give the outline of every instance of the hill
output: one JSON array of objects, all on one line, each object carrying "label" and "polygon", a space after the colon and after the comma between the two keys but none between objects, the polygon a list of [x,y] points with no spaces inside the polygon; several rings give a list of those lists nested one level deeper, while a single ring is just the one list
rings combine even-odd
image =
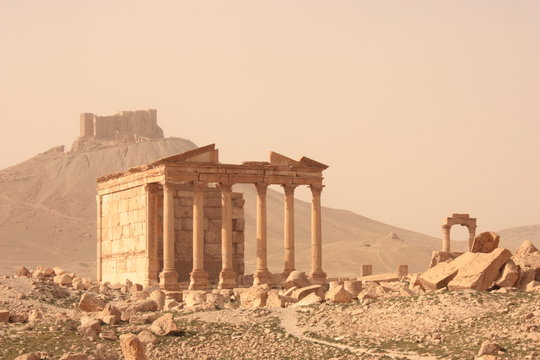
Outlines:
[{"label": "hill", "polygon": [[[30,266],[43,265],[58,265],[85,276],[95,276],[95,200],[96,178],[109,173],[121,171],[195,148],[195,144],[187,140],[178,138],[168,138],[145,142],[103,147],[87,151],[65,153],[62,147],[55,147],[24,162],[0,171],[0,235],[0,273],[12,273],[14,268],[22,264]],[[432,250],[440,249],[440,240],[426,235],[388,225],[345,210],[325,208],[323,210],[323,267],[330,276],[358,276],[361,264],[373,264],[375,272],[393,271],[398,264],[408,264],[411,271],[419,271],[425,268]],[[283,196],[280,188],[268,191],[268,247],[270,271],[282,271],[283,237]],[[296,199],[296,233],[297,269],[309,271],[310,251],[310,204]],[[235,186],[235,191],[243,191],[246,199],[246,272],[253,271],[255,259],[255,190],[252,185]]]}]

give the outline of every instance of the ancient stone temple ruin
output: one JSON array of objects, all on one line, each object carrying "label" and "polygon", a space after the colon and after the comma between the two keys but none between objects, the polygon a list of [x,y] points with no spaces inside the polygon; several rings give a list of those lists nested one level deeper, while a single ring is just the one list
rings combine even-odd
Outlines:
[{"label": "ancient stone temple ruin", "polygon": [[73,144],[72,151],[85,150],[92,147],[109,143],[143,142],[152,139],[163,138],[163,130],[157,125],[157,110],[151,109],[149,110],[125,111],[119,112],[113,115],[105,116],[101,116],[91,113],[82,113],[80,116],[80,135]]},{"label": "ancient stone temple ruin", "polygon": [[469,251],[472,247],[472,245],[475,238],[476,224],[476,218],[470,218],[469,214],[452,214],[452,216],[446,218],[445,222],[441,225],[442,231],[442,251],[446,252],[450,252],[450,230],[453,225],[459,225],[466,226],[469,231]]},{"label": "ancient stone temple ruin", "polygon": [[267,265],[266,191],[270,184],[283,186],[285,215],[284,222],[284,274],[288,274],[295,269],[294,246],[294,189],[300,185],[310,186],[312,193],[312,264],[310,276],[313,282],[322,283],[327,280],[322,268],[321,210],[322,172],[327,166],[305,157],[297,161],[271,151],[269,162],[246,162],[240,165],[218,163],[218,151],[214,145],[209,145],[119,173],[98,178],[97,213],[98,222],[97,251],[97,277],[99,281],[122,282],[127,279],[146,285],[159,285],[166,290],[177,290],[189,281],[189,289],[203,289],[208,287],[211,280],[217,280],[219,289],[237,287],[237,275],[243,274],[244,242],[243,195],[232,191],[233,184],[253,184],[257,191],[257,209],[256,230],[257,258],[253,284],[267,284],[272,280]]}]

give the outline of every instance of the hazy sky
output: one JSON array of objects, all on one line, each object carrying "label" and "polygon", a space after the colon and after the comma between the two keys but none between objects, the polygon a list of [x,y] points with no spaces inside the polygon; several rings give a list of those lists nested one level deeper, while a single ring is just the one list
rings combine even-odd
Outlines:
[{"label": "hazy sky", "polygon": [[[158,121],[167,135],[188,138],[200,146],[216,142],[223,162],[267,159],[269,149],[297,158],[304,155],[328,164],[323,203],[328,206],[347,209],[383,222],[439,236],[441,219],[454,212],[468,212],[478,218],[478,232],[540,223],[540,1],[434,1],[252,1],[48,1],[0,0],[0,168],[8,167],[60,143],[69,147],[79,132],[79,112],[90,112],[105,115],[122,110],[158,108]],[[307,198],[307,191],[300,191],[300,197]]]}]

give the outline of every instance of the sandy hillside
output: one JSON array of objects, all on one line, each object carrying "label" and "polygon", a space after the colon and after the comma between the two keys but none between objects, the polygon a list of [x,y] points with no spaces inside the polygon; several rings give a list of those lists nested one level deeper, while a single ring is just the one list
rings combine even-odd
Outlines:
[{"label": "sandy hillside", "polygon": [[[95,276],[95,178],[111,172],[121,171],[196,147],[192,142],[178,138],[169,138],[145,143],[123,145],[76,153],[66,153],[59,147],[38,155],[20,164],[0,171],[0,248],[0,273],[10,273],[19,265],[59,265],[85,276]],[[390,226],[361,216],[348,211],[324,208],[323,221],[324,268],[329,275],[356,276],[362,263],[373,264],[376,272],[391,271],[397,264],[409,264],[411,271],[419,271],[425,268],[431,251],[440,248],[440,240],[426,235]],[[271,271],[280,271],[282,267],[283,194],[270,189],[268,193],[269,262]],[[296,205],[297,269],[309,270],[309,258],[310,208],[309,203],[297,200]],[[253,186],[235,186],[236,191],[244,191],[246,199],[246,268],[248,272],[252,271],[255,259],[255,191]],[[456,249],[462,245],[455,243]]]}]

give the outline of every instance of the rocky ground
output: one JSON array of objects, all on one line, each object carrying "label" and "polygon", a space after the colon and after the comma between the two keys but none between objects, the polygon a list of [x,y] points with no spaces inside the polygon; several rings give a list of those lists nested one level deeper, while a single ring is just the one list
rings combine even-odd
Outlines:
[{"label": "rocky ground", "polygon": [[[271,298],[272,291],[251,289],[238,290],[209,295],[202,292],[185,292],[183,302],[175,301],[156,289],[145,289],[129,283],[120,287],[93,284],[86,279],[82,279],[61,285],[65,278],[30,274],[26,276],[0,278],[0,309],[8,309],[8,322],[3,322],[0,310],[0,359],[96,359],[180,359],[474,359],[485,340],[501,346],[483,359],[540,359],[540,294],[506,289],[492,292],[471,290],[451,291],[444,289],[417,295],[393,292],[379,296],[357,296],[364,299],[341,303],[338,295],[334,300],[316,301],[311,305],[282,307]],[[267,294],[265,307],[259,300],[262,293]],[[124,334],[134,334],[139,336],[128,339]],[[395,285],[409,286],[405,280]]]}]

